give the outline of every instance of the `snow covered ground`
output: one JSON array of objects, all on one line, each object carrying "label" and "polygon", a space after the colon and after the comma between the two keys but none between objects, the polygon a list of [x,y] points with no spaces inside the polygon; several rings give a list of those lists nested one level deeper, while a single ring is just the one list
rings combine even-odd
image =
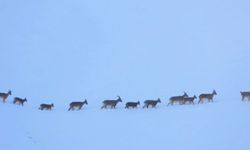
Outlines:
[{"label": "snow covered ground", "polygon": [[[45,0],[38,1],[29,0],[0,0],[0,92],[12,91],[12,95],[5,104],[0,102],[0,150],[170,150],[249,150],[250,120],[250,102],[241,102],[240,91],[249,91],[250,75],[250,18],[250,5],[249,0],[178,0],[174,1],[160,0]],[[211,92],[215,88],[218,94],[214,103],[195,105],[166,107],[169,96],[180,95],[184,90],[190,95]],[[149,109],[125,110],[124,106],[127,101],[135,101],[149,99],[156,99],[160,97],[162,102],[157,109]],[[102,100],[116,98],[117,94],[121,96],[123,103],[119,103],[116,110],[100,110]],[[72,101],[78,101],[86,98],[90,104],[81,111],[67,112],[68,104]],[[40,103],[54,103],[56,108],[51,111],[38,111]],[[16,106],[11,103],[15,96],[28,99],[24,107]]]},{"label": "snow covered ground", "polygon": [[155,149],[161,150],[172,149],[174,150],[183,149],[223,150],[221,149],[232,150],[238,149],[247,150],[250,148],[249,140],[250,112],[250,102],[241,102],[239,97],[233,101],[229,101],[220,98],[223,96],[218,96],[214,103],[179,106],[166,106],[166,101],[161,103],[157,109],[144,109],[140,108],[133,110],[128,110],[123,108],[124,104],[119,104],[118,108],[114,110],[101,110],[98,104],[90,104],[82,110],[67,112],[68,105],[57,107],[52,111],[40,111],[29,103],[23,107],[14,105],[9,103],[4,104],[0,103],[1,131],[1,140],[0,142],[1,150],[15,150],[19,149],[26,150],[30,149],[41,150],[57,149],[64,150],[72,149],[77,150],[87,149],[92,150],[102,149],[115,150],[119,149],[124,150],[135,150],[142,149],[146,150]]}]

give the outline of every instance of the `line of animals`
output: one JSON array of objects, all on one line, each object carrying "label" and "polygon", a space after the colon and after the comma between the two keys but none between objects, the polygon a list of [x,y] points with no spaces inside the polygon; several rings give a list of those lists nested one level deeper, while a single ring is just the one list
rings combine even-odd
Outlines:
[{"label": "line of animals", "polygon": [[[193,97],[189,97],[187,93],[185,91],[184,94],[180,96],[174,96],[169,98],[169,101],[168,106],[171,105],[177,104],[181,105],[188,104],[194,104],[194,100],[198,98],[194,95]],[[218,94],[216,92],[214,89],[212,93],[200,94],[198,104],[206,102],[213,102],[214,96]],[[105,100],[101,103],[104,105],[102,105],[101,109],[105,108],[105,109],[109,108],[114,109],[119,102],[122,102],[122,100],[120,96],[118,96],[118,99],[114,100]],[[83,101],[75,102],[71,102],[69,105],[69,107],[68,111],[75,110],[81,110],[84,105],[88,105],[88,103],[86,99]],[[145,100],[144,102],[144,106],[141,108],[155,108],[158,103],[161,103],[161,101],[159,97],[157,100]],[[15,97],[13,101],[13,104],[15,104],[23,106],[25,101],[26,103],[27,101],[26,97],[24,99],[17,97]],[[137,108],[139,104],[140,106],[140,101],[136,101],[138,102],[127,102],[125,106],[126,109],[133,108]],[[54,106],[53,102],[52,104],[41,104],[39,108],[41,110],[52,110],[52,109]],[[12,93],[10,89],[7,93],[0,93],[0,99],[5,103],[8,96],[12,95]],[[249,102],[250,100],[250,92],[240,92],[242,97],[242,101],[244,101],[246,98]]]}]

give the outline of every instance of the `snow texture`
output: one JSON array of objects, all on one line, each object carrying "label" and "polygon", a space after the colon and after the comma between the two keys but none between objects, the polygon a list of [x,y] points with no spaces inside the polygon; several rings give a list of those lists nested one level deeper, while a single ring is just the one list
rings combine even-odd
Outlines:
[{"label": "snow texture", "polygon": [[[250,0],[188,0],[178,0],[174,1],[160,0],[45,0],[38,1],[30,0],[21,1],[17,0],[0,0],[0,63],[1,67],[0,80],[0,92],[6,92],[10,89],[12,93],[5,104],[0,103],[1,132],[0,139],[0,150],[124,150],[169,150],[249,150],[250,102],[241,102],[240,91],[250,91],[250,66],[249,62],[250,54]],[[201,105],[188,105],[167,107],[169,97],[183,94],[183,90],[191,96],[203,93],[210,93],[214,89],[218,92],[214,102]],[[141,105],[145,99],[158,99],[163,100],[156,109],[144,109],[128,110],[124,109],[126,101],[140,101]],[[123,100],[115,110],[101,110],[102,101],[106,99],[116,99],[119,94]],[[69,102],[83,100],[87,98],[89,104],[83,110],[68,112]],[[28,102],[22,107],[11,104],[15,96],[27,98]],[[55,108],[51,111],[41,111],[37,109],[41,103],[55,103]]]}]

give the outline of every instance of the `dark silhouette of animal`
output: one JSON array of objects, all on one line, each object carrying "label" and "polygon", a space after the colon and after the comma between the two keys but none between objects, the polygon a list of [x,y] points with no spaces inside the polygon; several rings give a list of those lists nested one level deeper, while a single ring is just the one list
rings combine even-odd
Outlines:
[{"label": "dark silhouette of animal", "polygon": [[13,101],[13,104],[18,104],[23,106],[24,102],[27,102],[27,99],[25,97],[24,99],[17,97],[15,97]]},{"label": "dark silhouette of animal", "polygon": [[212,102],[213,102],[213,99],[216,94],[217,96],[217,93],[214,89],[212,93],[204,94],[200,94],[199,97],[199,102],[197,103],[204,103],[205,101]]},{"label": "dark silhouette of animal", "polygon": [[115,108],[118,102],[122,102],[122,101],[120,97],[119,95],[117,100],[105,100],[101,103],[103,103],[103,107],[102,105],[101,109],[106,108],[109,106],[111,107],[109,108]]},{"label": "dark silhouette of animal", "polygon": [[190,104],[194,104],[194,100],[197,99],[196,95],[192,96],[194,97],[184,97],[183,102],[183,104],[188,104],[186,103]]},{"label": "dark silhouette of animal", "polygon": [[187,93],[185,91],[184,94],[181,96],[174,96],[169,98],[169,100],[168,107],[170,105],[174,105],[176,103],[183,104],[184,100],[184,98],[188,97]]},{"label": "dark silhouette of animal", "polygon": [[53,102],[52,104],[40,104],[40,105],[39,109],[42,110],[52,110],[52,109],[54,106]]},{"label": "dark silhouette of animal", "polygon": [[149,108],[151,105],[152,108],[156,108],[157,103],[161,103],[161,101],[159,97],[157,100],[146,100],[145,99],[143,108]]},{"label": "dark silhouette of animal", "polygon": [[86,101],[78,102],[72,102],[68,105],[70,106],[68,110],[68,111],[77,109],[80,110],[83,106],[84,105],[88,105],[88,103],[86,99],[84,100]]},{"label": "dark silhouette of animal", "polygon": [[250,92],[240,92],[242,97],[242,101],[244,101],[246,98],[249,102],[250,100]]},{"label": "dark silhouette of animal", "polygon": [[137,108],[138,104],[139,106],[140,104],[139,100],[138,102],[127,102],[125,108],[131,108],[129,107],[133,108]]},{"label": "dark silhouette of animal", "polygon": [[4,103],[5,103],[5,102],[9,95],[12,95],[12,93],[10,89],[7,93],[0,93],[0,99],[2,99]]}]

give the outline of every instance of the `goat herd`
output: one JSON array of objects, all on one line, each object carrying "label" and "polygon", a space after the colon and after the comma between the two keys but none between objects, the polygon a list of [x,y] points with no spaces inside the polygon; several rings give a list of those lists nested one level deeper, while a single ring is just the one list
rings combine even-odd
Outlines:
[{"label": "goat herd", "polygon": [[[169,98],[169,101],[168,106],[171,105],[177,104],[181,105],[188,104],[194,104],[194,101],[197,97],[194,95],[193,97],[189,97],[187,93],[185,91],[184,94],[180,96],[174,96]],[[198,104],[206,102],[213,102],[214,96],[218,94],[216,92],[214,89],[212,93],[200,94]],[[118,103],[123,101],[122,100],[119,95],[117,100],[105,100],[101,103],[103,104],[101,108],[101,109],[105,108],[111,108],[111,109],[115,108]],[[68,111],[77,109],[80,110],[83,106],[88,104],[87,100],[86,99],[83,101],[76,102],[72,102],[69,104],[69,108]],[[159,97],[157,100],[146,100],[145,99],[143,108],[155,108],[158,103],[161,103],[161,101]],[[26,103],[27,101],[26,97],[24,99],[17,97],[15,97],[13,101],[13,104],[15,104],[23,106],[25,101]],[[127,102],[125,106],[125,108],[137,108],[138,105],[140,105],[140,101],[136,101],[138,102]],[[7,93],[0,93],[0,99],[5,103],[6,100],[12,93],[10,89]],[[39,108],[41,110],[51,110],[54,106],[53,102],[52,104],[41,104]],[[241,93],[242,101],[246,99],[249,101],[250,101],[250,92],[239,92]]]}]

